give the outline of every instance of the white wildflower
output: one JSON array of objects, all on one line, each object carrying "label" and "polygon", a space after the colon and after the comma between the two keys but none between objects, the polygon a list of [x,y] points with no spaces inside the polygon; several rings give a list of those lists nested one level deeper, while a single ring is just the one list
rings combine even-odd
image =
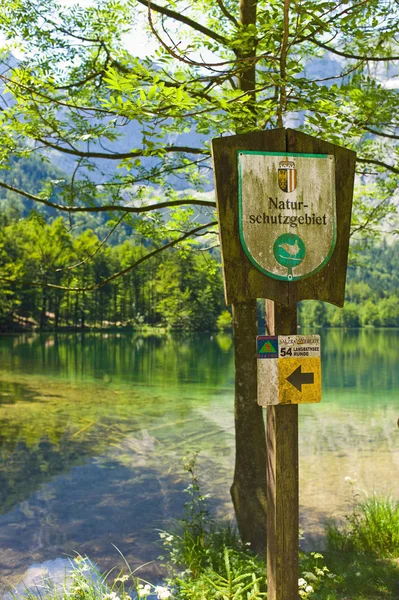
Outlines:
[{"label": "white wildflower", "polygon": [[84,563],[83,566],[80,567],[80,572],[83,573],[81,572],[86,572],[90,570],[90,565],[88,563]]},{"label": "white wildflower", "polygon": [[82,557],[81,555],[77,555],[74,559],[74,563],[75,562],[77,566],[76,567],[80,573],[90,570],[91,566],[88,557]]},{"label": "white wildflower", "polygon": [[344,481],[350,484],[350,485],[354,485],[356,483],[356,479],[351,478],[353,477],[347,476],[345,478],[344,476]]},{"label": "white wildflower", "polygon": [[311,585],[307,585],[305,589],[306,594],[307,593],[310,593],[314,591],[313,587]]},{"label": "white wildflower", "polygon": [[146,585],[140,584],[139,585],[139,590],[140,598],[146,598],[151,592],[151,588],[150,584],[144,584]]},{"label": "white wildflower", "polygon": [[120,600],[119,596],[113,591],[112,591],[105,595],[104,595],[102,600]]},{"label": "white wildflower", "polygon": [[76,586],[72,588],[72,591],[73,593],[78,595],[83,593],[83,589],[79,586]]},{"label": "white wildflower", "polygon": [[118,577],[115,580],[115,582],[119,582],[123,583],[125,582],[129,579],[129,575],[122,575]]},{"label": "white wildflower", "polygon": [[301,578],[298,581],[298,586],[301,587],[306,585],[307,583],[305,579]]},{"label": "white wildflower", "polygon": [[156,593],[159,600],[166,600],[170,598],[172,598],[172,594],[170,590],[168,588],[160,586],[157,586],[155,589],[155,593]]}]

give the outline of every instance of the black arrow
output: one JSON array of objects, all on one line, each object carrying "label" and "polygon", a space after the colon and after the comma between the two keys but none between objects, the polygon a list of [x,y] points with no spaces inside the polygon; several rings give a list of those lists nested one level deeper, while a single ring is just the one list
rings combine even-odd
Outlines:
[{"label": "black arrow", "polygon": [[300,364],[291,374],[291,375],[287,377],[287,381],[302,393],[302,385],[307,384],[314,384],[314,373],[302,373],[302,367]]}]

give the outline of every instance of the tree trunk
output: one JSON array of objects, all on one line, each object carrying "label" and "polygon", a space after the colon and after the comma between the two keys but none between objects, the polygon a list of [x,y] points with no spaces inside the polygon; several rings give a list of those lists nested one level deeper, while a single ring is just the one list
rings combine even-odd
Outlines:
[{"label": "tree trunk", "polygon": [[42,303],[40,317],[40,330],[43,330],[45,326],[46,320],[46,315],[47,299],[46,295],[43,293],[42,299]]},{"label": "tree trunk", "polygon": [[54,327],[57,331],[59,325],[60,315],[60,310],[62,298],[60,294],[57,294],[55,298],[54,305],[55,320],[54,321]]},{"label": "tree trunk", "polygon": [[231,491],[238,527],[242,540],[251,544],[251,548],[257,553],[264,552],[266,547],[266,446],[265,427],[263,418],[262,409],[257,403],[257,383],[256,338],[258,331],[256,304],[256,299],[250,302],[233,305],[233,322],[235,343],[235,411],[236,455],[234,478]]},{"label": "tree trunk", "polygon": [[78,302],[78,298],[79,294],[77,292],[75,296],[74,316],[74,327],[77,328],[78,326],[78,306],[79,308]]},{"label": "tree trunk", "polygon": [[[253,551],[260,553],[266,552],[266,444],[265,427],[262,410],[257,404],[257,382],[256,337],[258,332],[256,300],[245,303],[239,303],[233,306],[233,323],[235,343],[235,424],[236,450],[234,478],[231,491],[239,531],[243,542],[250,543]],[[255,61],[247,60],[239,76],[239,88],[251,94],[251,104],[253,117],[251,125],[256,130]],[[243,25],[256,24],[257,0],[240,0],[240,21]],[[238,53],[240,58],[255,56],[256,42],[254,38],[253,46],[245,53]],[[237,128],[239,134],[241,127],[248,128],[248,121]]]}]

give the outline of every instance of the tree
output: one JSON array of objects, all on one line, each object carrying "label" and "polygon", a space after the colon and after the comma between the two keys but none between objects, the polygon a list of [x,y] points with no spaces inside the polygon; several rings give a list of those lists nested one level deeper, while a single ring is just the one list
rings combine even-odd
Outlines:
[{"label": "tree", "polygon": [[327,310],[327,304],[323,302],[319,301],[309,301],[305,302],[302,302],[300,306],[300,320],[302,325],[306,327],[308,326],[313,327],[325,327],[328,323]]},{"label": "tree", "polygon": [[[61,161],[74,160],[68,179],[48,181],[38,194],[2,180],[0,186],[46,208],[68,215],[73,226],[75,214],[103,213],[107,219],[130,225],[141,241],[150,240],[152,250],[123,269],[94,283],[67,286],[78,294],[93,291],[137,268],[146,260],[197,235],[212,233],[215,222],[214,202],[202,194],[209,184],[209,141],[211,137],[295,123],[307,132],[358,151],[358,184],[352,232],[375,234],[376,224],[395,215],[394,197],[399,169],[397,152],[399,100],[394,84],[399,53],[397,41],[399,7],[395,1],[243,0],[203,0],[189,3],[178,0],[100,0],[87,7],[57,5],[56,0],[10,0],[0,8],[0,27],[12,46],[23,50],[24,57],[17,66],[4,57],[10,68],[1,75],[5,87],[0,133],[0,159],[5,166],[14,158],[39,154],[45,159],[57,155]],[[237,357],[236,392],[237,461],[233,493],[239,527],[243,537],[259,550],[264,543],[265,475],[264,431],[260,409],[255,405],[256,371],[253,338],[256,327],[249,331],[247,322],[256,323],[256,302],[234,307],[234,327]],[[147,18],[148,38],[156,42],[155,52],[142,59],[126,48],[126,38],[141,27],[143,16]],[[37,275],[29,284],[51,286]],[[109,175],[105,171],[110,164],[120,167]],[[195,143],[185,144],[188,132]]]},{"label": "tree", "polygon": [[360,316],[362,325],[378,326],[380,324],[377,305],[372,301],[374,300],[368,299],[361,308],[360,312]]},{"label": "tree", "polygon": [[392,296],[394,297],[385,298],[378,303],[378,313],[379,321],[382,326],[397,327],[399,323],[399,298],[396,296]]}]

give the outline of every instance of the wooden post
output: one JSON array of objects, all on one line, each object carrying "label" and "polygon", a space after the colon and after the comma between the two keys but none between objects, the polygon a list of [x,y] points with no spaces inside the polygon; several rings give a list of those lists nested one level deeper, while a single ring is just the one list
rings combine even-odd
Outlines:
[{"label": "wooden post", "polygon": [[[212,144],[225,288],[226,303],[240,307],[235,318],[240,330],[244,331],[239,315],[244,314],[244,305],[258,298],[267,298],[268,316],[267,335],[297,335],[296,306],[299,301],[309,299],[325,301],[343,307],[356,156],[354,152],[295,130],[281,128],[213,139]],[[268,600],[298,600],[298,410],[297,397],[279,404],[267,403],[267,466],[262,467],[267,476],[267,540]],[[248,438],[237,446],[237,453],[241,453],[239,472],[245,474],[245,486],[234,486],[236,511],[244,506],[240,499],[253,492],[247,485],[254,477],[245,473],[246,466],[257,473],[256,462],[265,460],[263,452],[252,453],[254,432],[259,431],[258,413],[252,408],[253,384],[248,386],[249,395],[240,393],[247,387],[245,383],[236,389],[236,426],[245,417],[245,426],[242,430]],[[241,349],[237,356],[237,373],[241,377],[243,370],[238,371],[242,357],[248,358],[252,352]],[[248,517],[258,521],[262,511],[255,510],[247,502],[244,508],[253,514]],[[272,390],[272,377],[266,377],[264,384]],[[280,360],[280,355],[259,357],[263,359]],[[245,373],[255,373],[246,363]],[[284,372],[275,364],[277,374]]]},{"label": "wooden post", "polygon": [[[298,466],[298,405],[277,405],[267,407],[267,562],[268,600],[298,600],[298,591],[299,495]],[[297,334],[297,321],[296,308],[288,307],[267,300],[267,318],[271,335]]]}]

